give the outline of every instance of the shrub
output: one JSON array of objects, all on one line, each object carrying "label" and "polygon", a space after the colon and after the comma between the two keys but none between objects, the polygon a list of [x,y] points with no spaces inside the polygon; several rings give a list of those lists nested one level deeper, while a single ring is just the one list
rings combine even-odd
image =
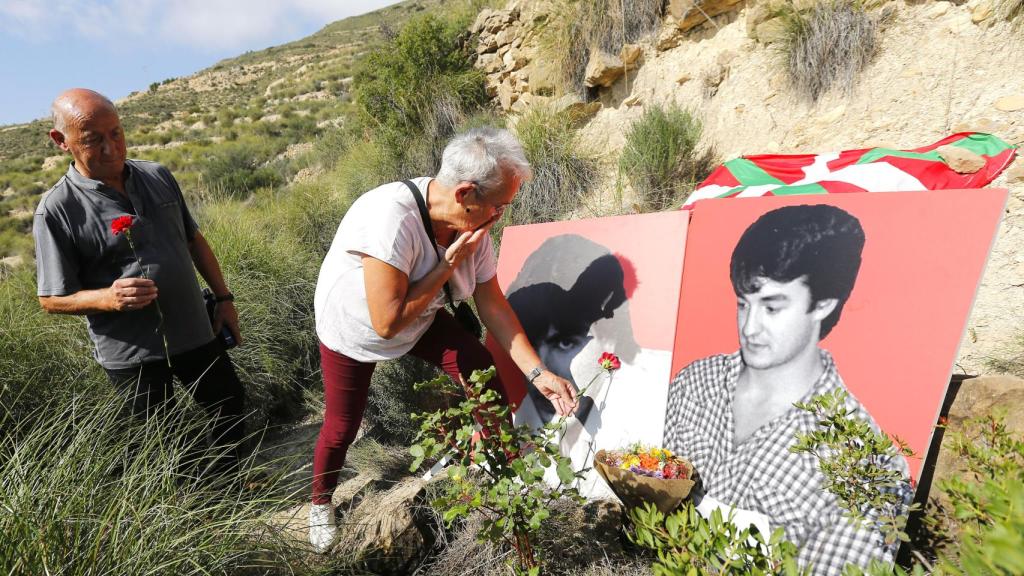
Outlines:
[{"label": "shrub", "polygon": [[716,508],[707,519],[701,515],[691,501],[687,501],[682,509],[666,516],[649,503],[643,508],[634,508],[629,513],[633,526],[628,535],[631,541],[640,546],[654,550],[658,555],[658,561],[653,567],[654,576],[670,576],[680,574],[783,574],[797,576],[803,573],[797,569],[796,561],[797,551],[794,545],[783,540],[783,528],[777,528],[773,534],[766,536],[749,527],[740,529]]},{"label": "shrub", "polygon": [[1010,434],[1002,418],[991,417],[967,421],[962,431],[954,435],[950,450],[959,457],[964,467],[956,476],[941,482],[940,487],[947,495],[953,508],[950,524],[955,527],[955,533],[947,535],[947,539],[958,543],[947,551],[949,555],[939,564],[945,574],[1018,574],[1024,571],[1024,558],[1019,554],[1024,544],[1024,438]]},{"label": "shrub", "polygon": [[394,40],[369,54],[361,60],[355,74],[354,89],[362,122],[373,129],[391,155],[400,158],[408,152],[407,146],[419,137],[434,137],[444,133],[448,120],[464,112],[470,112],[488,103],[481,72],[473,68],[469,50],[458,40],[464,28],[431,16],[411,19]]},{"label": "shrub", "polygon": [[584,93],[585,70],[592,50],[599,50],[617,55],[624,44],[635,42],[645,35],[656,30],[662,19],[664,2],[660,0],[596,0],[584,2],[573,0],[560,0],[554,7],[554,14],[540,25],[540,43],[546,59],[556,64],[566,85],[566,92]]},{"label": "shrub", "polygon": [[520,192],[493,231],[499,237],[502,226],[554,221],[564,218],[583,207],[583,203],[598,182],[599,168],[596,156],[586,151],[579,137],[575,119],[571,113],[559,112],[546,108],[534,108],[523,114],[516,124],[514,130],[523,147],[534,173],[533,180],[524,184]]},{"label": "shrub", "polygon": [[[416,458],[410,470],[414,471],[426,460],[451,454],[452,463],[447,470],[449,482],[444,493],[431,504],[443,510],[443,519],[448,525],[477,513],[484,515],[477,537],[482,541],[501,543],[516,552],[514,566],[521,573],[540,574],[542,561],[536,550],[537,539],[542,523],[551,516],[550,504],[562,498],[582,501],[574,485],[584,474],[573,470],[571,460],[561,454],[556,438],[564,429],[566,417],[535,431],[526,425],[513,426],[510,407],[501,402],[498,392],[485,388],[496,372],[493,366],[484,371],[475,370],[464,388],[443,375],[416,388],[434,389],[450,399],[453,405],[448,409],[415,415],[421,430],[409,452]],[[556,489],[544,490],[544,472],[550,466],[556,470],[560,483]],[[485,431],[476,434],[480,425]]]},{"label": "shrub", "polygon": [[815,102],[833,86],[848,91],[852,88],[860,71],[864,69],[874,56],[878,46],[877,34],[878,24],[859,3],[849,0],[828,0],[814,4],[807,14],[799,12],[790,4],[781,14],[785,25],[785,39],[783,46],[789,79],[799,94]]},{"label": "shrub", "polygon": [[681,203],[694,187],[711,172],[713,153],[710,149],[699,155],[696,150],[702,131],[701,122],[685,110],[672,106],[666,108],[656,105],[647,108],[642,116],[633,123],[626,135],[625,143],[619,161],[619,174],[629,180],[637,196],[637,203],[644,212],[662,210]]},{"label": "shrub", "polygon": [[274,154],[274,148],[267,142],[238,141],[223,144],[215,148],[211,148],[201,165],[200,170],[205,184],[208,189],[225,193],[229,196],[243,197],[256,189],[280,185],[284,182],[283,177],[275,168],[266,164]]}]

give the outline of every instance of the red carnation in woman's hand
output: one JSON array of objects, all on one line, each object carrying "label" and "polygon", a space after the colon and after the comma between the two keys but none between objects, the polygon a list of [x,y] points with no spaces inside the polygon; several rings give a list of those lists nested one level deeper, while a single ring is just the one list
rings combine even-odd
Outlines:
[{"label": "red carnation in woman's hand", "polygon": [[114,219],[111,224],[111,230],[115,236],[128,230],[133,226],[133,217],[128,215],[121,216]]},{"label": "red carnation in woman's hand", "polygon": [[621,366],[621,362],[617,356],[608,352],[604,352],[599,359],[599,364],[602,369],[609,371],[618,370]]}]

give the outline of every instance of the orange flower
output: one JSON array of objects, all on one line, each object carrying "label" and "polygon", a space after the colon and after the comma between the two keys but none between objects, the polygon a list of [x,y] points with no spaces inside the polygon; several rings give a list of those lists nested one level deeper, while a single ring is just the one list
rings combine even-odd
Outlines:
[{"label": "orange flower", "polygon": [[639,459],[641,467],[650,470],[657,470],[658,468],[659,460],[655,457],[649,454],[640,454]]}]

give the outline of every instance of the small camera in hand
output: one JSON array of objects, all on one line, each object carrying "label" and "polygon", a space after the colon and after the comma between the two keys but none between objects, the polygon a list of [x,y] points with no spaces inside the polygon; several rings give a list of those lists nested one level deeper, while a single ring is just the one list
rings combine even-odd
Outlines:
[{"label": "small camera in hand", "polygon": [[[209,319],[212,325],[216,316],[216,308],[218,304],[215,296],[209,288],[203,288],[202,292]],[[227,325],[222,325],[221,329],[217,337],[226,350],[235,347],[238,343],[230,329]]]}]

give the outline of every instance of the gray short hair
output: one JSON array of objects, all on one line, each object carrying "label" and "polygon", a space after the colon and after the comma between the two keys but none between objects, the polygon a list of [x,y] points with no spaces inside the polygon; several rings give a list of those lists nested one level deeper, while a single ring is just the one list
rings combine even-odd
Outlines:
[{"label": "gray short hair", "polygon": [[523,182],[532,178],[532,170],[521,145],[513,134],[507,130],[490,127],[481,127],[472,129],[453,138],[443,151],[441,167],[436,177],[439,182],[446,186],[451,187],[465,181],[476,182],[482,195],[486,196],[492,192],[500,189],[505,171],[509,171]]}]

